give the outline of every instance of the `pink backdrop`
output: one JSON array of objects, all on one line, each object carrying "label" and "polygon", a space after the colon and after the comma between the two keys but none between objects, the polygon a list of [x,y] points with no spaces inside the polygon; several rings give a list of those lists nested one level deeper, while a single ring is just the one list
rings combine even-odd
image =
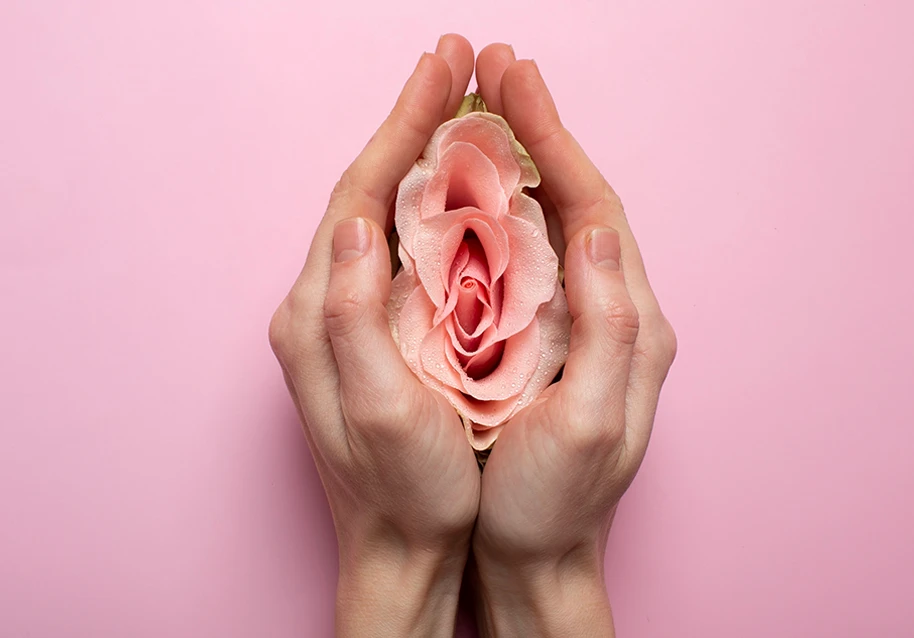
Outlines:
[{"label": "pink backdrop", "polygon": [[3,0],[0,13],[0,631],[3,637],[329,636],[337,554],[327,504],[265,337],[269,317],[297,273],[333,183],[387,112],[417,57],[445,31],[464,32],[477,47],[501,39],[538,61],[567,122],[624,199],[659,296],[680,337],[680,355],[665,390],[649,455],[616,520],[607,560],[609,586],[621,637],[911,636],[914,629],[914,515],[912,509],[914,434],[914,37],[914,5],[906,0],[519,2],[323,2],[164,0],[156,2]]}]

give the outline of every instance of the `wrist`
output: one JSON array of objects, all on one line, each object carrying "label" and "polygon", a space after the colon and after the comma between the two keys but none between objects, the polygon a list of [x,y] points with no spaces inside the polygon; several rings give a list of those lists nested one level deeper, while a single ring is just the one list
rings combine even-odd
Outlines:
[{"label": "wrist", "polygon": [[336,614],[336,631],[338,636],[453,636],[460,586],[468,550],[468,542],[448,550],[387,545],[340,548],[340,575],[337,591]]},{"label": "wrist", "polygon": [[520,636],[579,636],[614,637],[612,615],[603,577],[602,560],[587,561],[577,557],[566,563],[565,559],[535,563],[508,564],[488,559],[484,556],[474,556],[474,565],[471,571],[478,619],[481,635],[485,638]]}]

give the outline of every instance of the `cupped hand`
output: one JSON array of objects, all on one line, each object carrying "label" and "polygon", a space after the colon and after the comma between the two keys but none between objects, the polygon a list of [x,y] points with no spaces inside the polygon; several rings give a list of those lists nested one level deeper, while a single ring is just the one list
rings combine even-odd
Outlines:
[{"label": "cupped hand", "polygon": [[507,45],[490,45],[479,54],[476,71],[482,96],[491,111],[504,115],[542,173],[542,185],[538,196],[556,232],[556,243],[564,246],[565,287],[573,322],[569,354],[561,380],[506,425],[489,458],[482,477],[480,510],[473,542],[485,629],[491,635],[611,635],[612,623],[603,581],[603,560],[608,532],[617,503],[635,475],[647,448],[661,386],[675,355],[676,338],[649,285],[640,254],[618,197],[559,119],[555,105],[535,63],[516,59]]},{"label": "cupped hand", "polygon": [[304,268],[270,323],[270,340],[298,411],[329,501],[339,541],[340,565],[337,611],[338,635],[431,635],[452,633],[459,586],[478,505],[480,475],[456,412],[441,395],[425,388],[408,368],[391,336],[385,304],[391,289],[391,268],[386,233],[398,184],[416,160],[436,128],[457,111],[473,71],[474,57],[469,42],[458,36],[444,36],[435,54],[424,54],[406,84],[392,112],[336,185],[325,215],[316,232]]}]

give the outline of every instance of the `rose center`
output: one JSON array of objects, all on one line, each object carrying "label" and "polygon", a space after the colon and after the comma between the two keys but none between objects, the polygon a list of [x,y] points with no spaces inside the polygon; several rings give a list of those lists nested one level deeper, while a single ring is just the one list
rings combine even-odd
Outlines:
[{"label": "rose center", "polygon": [[458,298],[455,309],[456,317],[461,327],[468,335],[473,333],[478,326],[482,316],[484,307],[482,302],[479,298],[479,283],[476,279],[469,277],[463,277],[458,288]]}]

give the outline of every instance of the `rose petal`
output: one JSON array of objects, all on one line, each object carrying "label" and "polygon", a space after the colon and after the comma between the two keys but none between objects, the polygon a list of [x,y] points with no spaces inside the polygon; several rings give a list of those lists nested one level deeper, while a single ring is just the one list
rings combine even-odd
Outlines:
[{"label": "rose petal", "polygon": [[[549,386],[566,360],[570,336],[571,321],[563,288],[557,285],[553,299],[538,310],[536,320],[539,326],[539,360],[533,375],[523,388],[513,409],[504,417],[505,421],[527,406]],[[483,409],[474,409],[472,416],[469,409],[463,413],[475,423],[466,424],[467,435],[475,449],[486,449],[494,439],[492,435],[484,433],[490,420],[476,417],[488,416]]]},{"label": "rose petal", "polygon": [[508,135],[503,127],[488,119],[475,116],[462,118],[462,121],[446,129],[441,138],[438,149],[439,154],[444,153],[455,143],[468,142],[477,147],[492,163],[497,168],[501,188],[504,193],[512,193],[517,186],[521,176],[521,169],[517,161]]},{"label": "rose petal", "polygon": [[[436,379],[448,387],[462,392],[464,387],[460,370],[455,358],[453,364],[446,351],[454,351],[446,336],[446,330],[443,324],[431,327],[420,345],[420,365],[424,373]],[[452,401],[458,409],[458,405]]]},{"label": "rose petal", "polygon": [[412,247],[414,236],[419,224],[419,212],[426,188],[429,181],[435,173],[437,159],[429,160],[420,158],[399,184],[395,209],[395,225],[398,233],[399,245],[411,256],[416,257]]},{"label": "rose petal", "polygon": [[[459,245],[449,269],[446,279],[446,286],[450,294],[458,283],[466,277],[474,278],[486,287],[490,286],[490,277],[485,251],[475,234],[469,237],[465,234],[463,240]],[[444,262],[441,268],[445,269]]]},{"label": "rose petal", "polygon": [[489,348],[482,350],[471,356],[465,358],[457,355],[457,358],[466,374],[470,379],[477,380],[488,378],[500,364],[502,360],[505,348],[505,341],[497,341]]},{"label": "rose petal", "polygon": [[452,291],[462,277],[464,271],[469,261],[469,249],[466,243],[464,242],[459,246],[451,265],[447,283],[448,290]]},{"label": "rose petal", "polygon": [[479,335],[471,335],[474,339],[478,336],[480,341],[474,343],[472,349],[463,347],[458,336],[459,326],[454,326],[454,322],[446,321],[444,322],[457,352],[469,356],[480,350],[487,348],[499,340],[498,332],[496,324],[501,311],[501,301],[503,294],[503,280],[499,279],[489,292],[490,305],[492,309],[491,318],[487,310],[483,315],[478,329]]},{"label": "rose petal", "polygon": [[[446,326],[441,323],[431,331],[422,343],[420,357],[422,365],[427,373],[437,378],[442,382],[483,402],[503,400],[519,394],[534,375],[540,359],[539,337],[540,327],[535,319],[526,329],[505,341],[500,363],[491,373],[479,379],[474,379],[464,371],[457,353],[445,336]],[[497,425],[496,421],[487,416],[484,425]]]},{"label": "rose petal", "polygon": [[455,312],[459,325],[467,335],[474,333],[482,317],[484,307],[480,298],[480,284],[475,279],[467,278],[457,286],[457,292],[458,300],[455,308]]},{"label": "rose petal", "polygon": [[461,270],[461,276],[470,277],[479,281],[485,286],[489,286],[491,282],[487,255],[478,237],[465,238],[464,243],[467,247],[468,252],[467,261]]},{"label": "rose petal", "polygon": [[[478,147],[495,167],[504,193],[515,193],[519,187],[536,187],[540,182],[540,177],[535,165],[504,119],[494,114],[477,112],[446,122],[436,130],[420,157],[399,185],[396,207],[395,222],[401,241],[409,255],[416,257],[411,244],[419,221],[419,213],[428,183],[438,170],[439,153],[444,153],[450,145],[459,141],[470,142]],[[514,170],[519,170],[519,178],[513,178]],[[502,137],[495,133],[496,129],[502,131]],[[507,151],[502,144],[507,139]]]},{"label": "rose petal", "polygon": [[457,354],[470,358],[479,352],[492,346],[497,340],[497,330],[491,320],[491,311],[487,309],[484,313],[476,334],[468,335],[464,332],[452,314],[442,323],[450,336],[452,344]]},{"label": "rose petal", "polygon": [[439,128],[440,136],[433,136],[429,146],[436,143],[441,151],[455,141],[468,141],[478,146],[493,162],[499,170],[504,191],[511,194],[518,187],[534,187],[540,184],[539,172],[529,155],[517,139],[507,122],[500,116],[490,113],[475,112],[451,122]]},{"label": "rose petal", "polygon": [[472,427],[475,423],[480,430],[504,425],[505,423],[516,410],[518,402],[518,397],[513,397],[503,400],[479,400],[448,387],[445,392],[446,396],[462,416],[469,421],[466,427]]},{"label": "rose petal", "polygon": [[387,309],[391,331],[395,342],[399,343],[399,333],[398,326],[403,307],[409,297],[419,284],[413,261],[400,244],[398,251],[402,267],[391,283],[391,295],[387,303]]},{"label": "rose petal", "polygon": [[518,190],[512,198],[510,204],[510,215],[524,220],[531,224],[538,232],[544,235],[548,233],[543,211],[538,201],[526,194]]},{"label": "rose petal", "polygon": [[501,188],[498,171],[492,161],[475,146],[465,142],[456,142],[440,155],[439,163],[434,175],[427,183],[419,211],[420,220],[425,220],[448,211],[469,207],[477,208],[497,217],[507,213],[508,199],[506,192]]},{"label": "rose petal", "polygon": [[[490,327],[494,320],[494,312],[489,301],[489,295],[487,289],[479,282],[475,282],[475,301],[465,302],[470,303],[478,304],[479,310],[479,317],[473,325],[476,326],[469,332],[459,321],[455,322],[455,333],[460,339],[460,343],[464,343],[468,339],[474,339],[480,337],[486,329]],[[459,294],[454,291],[462,286],[459,284],[449,293],[450,295]],[[464,281],[476,281],[474,280],[465,278]],[[475,345],[472,350],[475,351]]]},{"label": "rose petal", "polygon": [[446,295],[445,287],[455,257],[467,231],[473,231],[485,252],[491,281],[501,276],[508,264],[509,239],[505,230],[494,217],[474,208],[465,208],[459,210],[447,212],[422,221],[416,232],[413,249],[423,257],[415,260],[418,275],[430,298],[441,311],[436,317],[436,323],[440,322],[444,315],[454,309]]},{"label": "rose petal", "polygon": [[505,426],[501,425],[491,427],[481,426],[477,426],[472,423],[466,426],[467,436],[472,447],[477,450],[484,450],[492,446],[500,433]]},{"label": "rose petal", "polygon": [[420,362],[419,350],[429,348],[436,343],[440,346],[439,352],[444,350],[446,339],[435,339],[431,336],[437,333],[440,338],[440,326],[432,328],[433,306],[422,288],[418,287],[409,297],[403,307],[399,321],[400,350],[409,366],[422,382],[443,394],[456,409],[467,418],[497,422],[503,421],[512,410],[517,400],[512,398],[504,401],[477,401],[464,395],[450,383],[458,384],[460,376],[455,368],[440,361],[441,368],[433,360],[430,365]]},{"label": "rose petal", "polygon": [[508,235],[510,256],[504,276],[504,294],[500,316],[497,321],[499,339],[505,339],[527,326],[536,314],[539,306],[553,298],[558,283],[557,278],[558,259],[548,241],[548,236],[529,222],[519,217],[508,216],[500,220]]}]

